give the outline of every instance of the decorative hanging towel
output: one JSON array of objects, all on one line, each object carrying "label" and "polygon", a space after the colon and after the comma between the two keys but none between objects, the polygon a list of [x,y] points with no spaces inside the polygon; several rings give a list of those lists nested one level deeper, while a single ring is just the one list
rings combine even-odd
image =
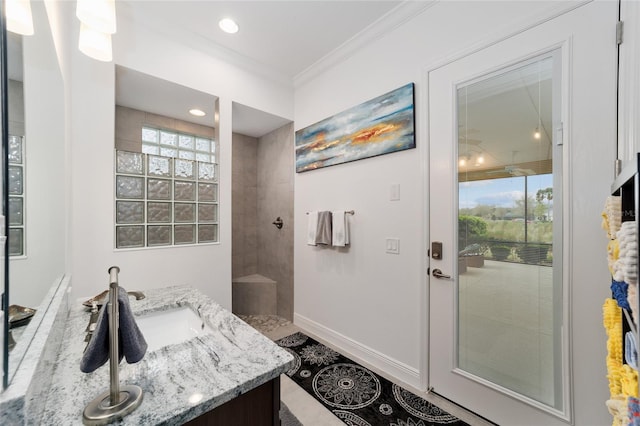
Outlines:
[{"label": "decorative hanging towel", "polygon": [[638,357],[637,348],[637,344],[635,335],[632,331],[628,331],[630,332],[625,333],[625,346],[624,350],[625,358],[625,362],[630,366],[637,370],[638,366],[637,365]]},{"label": "decorative hanging towel", "polygon": [[332,245],[338,247],[344,247],[350,244],[349,227],[348,219],[347,218],[347,214],[345,210],[337,210],[332,212]]},{"label": "decorative hanging towel", "polygon": [[[119,317],[118,321],[119,355],[119,362],[124,356],[129,364],[135,363],[143,359],[147,349],[147,343],[137,325],[129,303],[128,294],[122,287],[119,287],[118,298],[118,303]],[[97,322],[96,329],[85,351],[81,360],[80,370],[85,373],[89,373],[94,371],[108,361],[110,344],[109,335],[109,315],[108,310],[109,304],[105,303],[102,307]]]},{"label": "decorative hanging towel", "polygon": [[617,302],[618,306],[629,311],[631,310],[627,298],[627,294],[628,284],[624,282],[619,282],[612,279],[612,283],[610,287],[613,297]]},{"label": "decorative hanging towel", "polygon": [[625,423],[631,426],[640,426],[640,400],[635,397],[628,397],[628,405],[627,409],[628,415],[628,423]]},{"label": "decorative hanging towel", "polygon": [[315,246],[317,245],[316,240],[316,236],[318,225],[318,211],[312,211],[308,213],[307,239],[307,245]]},{"label": "decorative hanging towel", "polygon": [[332,231],[332,216],[330,211],[319,211],[318,214],[318,220],[316,236],[316,243],[324,245],[331,245]]},{"label": "decorative hanging towel", "polygon": [[606,405],[609,412],[613,417],[612,426],[626,426],[629,415],[628,413],[627,402],[625,398],[621,396],[616,396],[606,401]]},{"label": "decorative hanging towel", "polygon": [[631,396],[638,397],[638,376],[637,371],[627,364],[623,364],[620,370],[621,374],[621,384],[622,394],[625,398]]},{"label": "decorative hanging towel", "polygon": [[622,315],[621,310],[614,299],[609,298],[605,300],[603,307],[603,324],[608,337],[607,344],[608,353],[606,358],[607,372],[607,377],[609,381],[610,394],[612,397],[622,394],[621,377],[621,372],[623,355],[622,348]]},{"label": "decorative hanging towel", "polygon": [[602,214],[602,227],[607,233],[608,238],[612,239],[616,238],[616,234],[620,227],[621,223],[621,196],[610,196],[606,198],[604,210]]},{"label": "decorative hanging towel", "polygon": [[619,242],[616,238],[612,240],[610,240],[607,246],[607,255],[608,265],[609,271],[612,276],[615,275],[616,262],[618,261],[619,257]]},{"label": "decorative hanging towel", "polygon": [[614,279],[617,281],[623,281],[629,284],[637,284],[638,249],[637,248],[638,241],[635,221],[627,221],[622,224],[619,231],[616,233],[619,246],[619,257],[614,266]]}]

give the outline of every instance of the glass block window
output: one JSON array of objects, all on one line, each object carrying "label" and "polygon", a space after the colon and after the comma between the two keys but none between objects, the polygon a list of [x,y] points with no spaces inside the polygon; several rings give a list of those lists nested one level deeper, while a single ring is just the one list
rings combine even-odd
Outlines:
[{"label": "glass block window", "polygon": [[147,154],[212,163],[216,163],[216,144],[214,140],[193,135],[181,133],[174,131],[148,127],[142,127],[142,152]]},{"label": "glass block window", "polygon": [[[190,159],[145,153],[139,153],[116,150],[115,200],[115,244],[118,249],[209,243],[218,242],[218,187],[217,164]],[[156,131],[153,136],[167,143],[157,145],[159,154],[171,141],[176,143],[175,151],[179,154],[180,135],[173,132],[174,138],[164,131]],[[150,133],[144,136],[151,129],[143,128],[143,138],[152,139]],[[211,151],[208,159],[215,158]]]},{"label": "glass block window", "polygon": [[21,136],[9,135],[9,141],[8,154],[9,164],[8,168],[9,176],[9,194],[8,217],[9,221],[8,246],[9,256],[25,256],[25,171],[24,138]]}]

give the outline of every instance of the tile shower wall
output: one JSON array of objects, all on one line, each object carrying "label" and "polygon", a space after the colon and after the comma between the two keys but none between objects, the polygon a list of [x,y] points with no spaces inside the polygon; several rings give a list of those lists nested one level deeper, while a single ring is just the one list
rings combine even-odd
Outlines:
[{"label": "tile shower wall", "polygon": [[[277,282],[277,313],[281,316],[292,321],[293,313],[293,180],[294,176],[293,157],[293,124],[288,124],[258,139],[238,134],[233,134],[232,231],[232,277],[236,278],[254,274],[259,274]],[[277,229],[272,223],[279,215],[284,223],[283,229]]]},{"label": "tile shower wall", "polygon": [[[257,191],[258,215],[257,219],[258,247],[258,273],[277,282],[277,303],[278,315],[289,320],[293,320],[293,232],[294,172],[294,153],[293,124],[289,124],[259,138],[257,153]],[[282,229],[277,229],[272,223],[278,216],[282,218],[284,225]]]},{"label": "tile shower wall", "polygon": [[232,138],[232,279],[258,273],[258,255],[257,220],[258,216],[257,197],[257,171],[258,139],[251,137],[233,133]]}]

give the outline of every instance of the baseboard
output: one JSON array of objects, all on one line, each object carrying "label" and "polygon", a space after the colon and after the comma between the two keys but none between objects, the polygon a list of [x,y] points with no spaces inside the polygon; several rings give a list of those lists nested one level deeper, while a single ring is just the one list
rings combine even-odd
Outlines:
[{"label": "baseboard", "polygon": [[421,378],[418,369],[409,366],[399,361],[389,357],[373,349],[324,326],[299,314],[294,313],[294,324],[312,337],[319,339],[338,350],[346,356],[378,373],[392,381],[396,380],[407,384],[417,389],[421,389]]}]

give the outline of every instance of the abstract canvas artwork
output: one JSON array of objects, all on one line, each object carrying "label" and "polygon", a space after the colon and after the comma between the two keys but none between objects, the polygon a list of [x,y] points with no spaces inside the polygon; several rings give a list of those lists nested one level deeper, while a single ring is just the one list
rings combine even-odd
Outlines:
[{"label": "abstract canvas artwork", "polygon": [[309,126],[296,131],[296,172],[302,172],[408,149],[415,148],[414,113],[414,84],[410,83],[404,86]]}]

